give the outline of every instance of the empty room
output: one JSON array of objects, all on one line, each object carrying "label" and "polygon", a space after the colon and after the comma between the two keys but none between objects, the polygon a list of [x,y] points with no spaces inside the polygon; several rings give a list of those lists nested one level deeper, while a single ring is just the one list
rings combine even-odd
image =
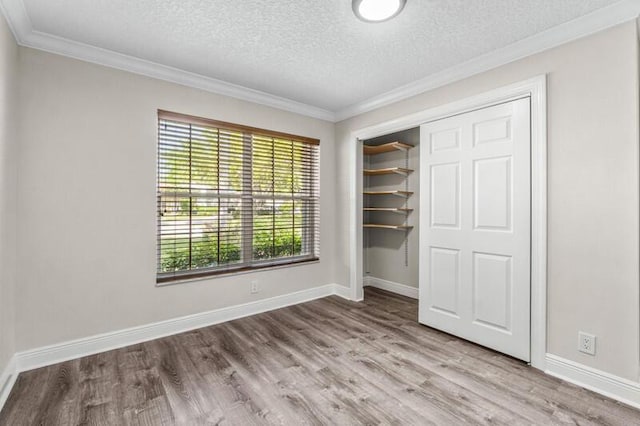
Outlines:
[{"label": "empty room", "polygon": [[640,425],[640,0],[134,0],[0,0],[0,425]]}]

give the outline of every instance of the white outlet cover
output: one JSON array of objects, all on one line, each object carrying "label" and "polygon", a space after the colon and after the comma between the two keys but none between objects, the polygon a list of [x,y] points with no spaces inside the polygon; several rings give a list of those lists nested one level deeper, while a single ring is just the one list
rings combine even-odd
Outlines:
[{"label": "white outlet cover", "polygon": [[588,333],[583,332],[579,332],[578,339],[578,351],[591,355],[595,355],[596,341],[596,336]]}]

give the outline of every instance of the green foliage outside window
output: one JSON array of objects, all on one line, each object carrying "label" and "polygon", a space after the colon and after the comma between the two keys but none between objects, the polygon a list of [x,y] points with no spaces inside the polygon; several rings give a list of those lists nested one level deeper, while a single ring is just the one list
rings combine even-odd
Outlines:
[{"label": "green foliage outside window", "polygon": [[[241,261],[241,249],[240,242],[229,242],[221,241],[219,246],[216,238],[207,236],[192,242],[191,263],[189,257],[189,245],[188,238],[182,241],[176,240],[174,245],[167,245],[163,247],[161,271],[166,272],[198,268],[214,267],[220,264],[232,264]],[[293,230],[276,232],[275,239],[270,231],[262,231],[254,234],[253,251],[253,259],[256,260],[298,255],[302,252],[302,239],[300,233],[294,234]],[[218,254],[221,258],[218,264]]]}]

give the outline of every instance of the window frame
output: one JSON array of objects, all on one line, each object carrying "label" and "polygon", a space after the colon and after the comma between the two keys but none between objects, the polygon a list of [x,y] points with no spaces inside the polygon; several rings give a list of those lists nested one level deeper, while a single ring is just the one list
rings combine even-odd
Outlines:
[{"label": "window frame", "polygon": [[[312,189],[310,195],[288,193],[254,194],[251,181],[244,178],[242,192],[223,192],[207,195],[193,193],[191,186],[188,191],[162,192],[159,187],[159,152],[156,161],[156,218],[157,222],[156,245],[156,285],[163,285],[186,281],[204,279],[268,269],[302,265],[319,261],[319,251],[320,171],[319,165],[320,159],[319,150],[320,140],[313,138],[232,123],[158,109],[156,118],[157,128],[156,143],[159,151],[161,144],[159,129],[161,120],[180,122],[186,124],[242,133],[243,159],[242,174],[251,176],[253,171],[252,150],[253,137],[258,136],[289,140],[318,147],[312,155],[313,160],[309,168],[314,174],[314,179],[311,185]],[[200,198],[215,200],[226,198],[241,198],[240,245],[241,259],[250,259],[239,262],[235,268],[232,263],[226,266],[205,267],[164,273],[160,271],[161,231],[161,213],[162,197],[173,196],[177,197]],[[256,199],[291,201],[309,201],[314,203],[314,210],[310,211],[304,210],[305,219],[312,222],[302,227],[302,253],[306,250],[311,254],[296,255],[274,258],[253,260],[253,235],[254,229],[253,208],[246,208],[245,203],[253,204]],[[245,236],[245,232],[251,232],[250,237]]]}]

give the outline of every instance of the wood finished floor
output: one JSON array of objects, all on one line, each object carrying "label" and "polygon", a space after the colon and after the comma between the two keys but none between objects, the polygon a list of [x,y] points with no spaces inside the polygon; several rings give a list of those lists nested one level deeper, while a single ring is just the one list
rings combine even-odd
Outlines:
[{"label": "wood finished floor", "polygon": [[0,425],[196,425],[215,424],[238,425],[269,424],[303,425],[400,424],[406,425],[523,424],[640,425],[640,412],[614,401],[548,376],[513,359],[418,324],[416,301],[379,290],[367,288],[364,303],[351,303],[335,296],[23,373],[19,377],[0,416]]}]

